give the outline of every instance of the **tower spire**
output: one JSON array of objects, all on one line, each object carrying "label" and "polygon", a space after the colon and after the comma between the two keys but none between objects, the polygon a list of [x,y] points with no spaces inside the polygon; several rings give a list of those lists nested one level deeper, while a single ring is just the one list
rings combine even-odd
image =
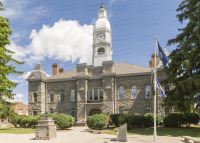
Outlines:
[{"label": "tower spire", "polygon": [[104,8],[103,2],[103,0],[100,8]]}]

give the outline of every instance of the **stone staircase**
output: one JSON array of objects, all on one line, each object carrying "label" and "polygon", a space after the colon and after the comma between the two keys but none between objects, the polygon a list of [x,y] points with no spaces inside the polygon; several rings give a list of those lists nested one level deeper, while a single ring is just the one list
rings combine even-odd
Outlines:
[{"label": "stone staircase", "polygon": [[84,126],[82,127],[87,126],[84,119],[82,120],[81,120],[77,122],[74,123],[74,126]]}]

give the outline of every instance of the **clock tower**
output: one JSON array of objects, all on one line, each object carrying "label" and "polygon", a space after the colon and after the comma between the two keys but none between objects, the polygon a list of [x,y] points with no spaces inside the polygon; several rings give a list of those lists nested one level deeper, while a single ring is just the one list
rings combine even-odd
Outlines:
[{"label": "clock tower", "polygon": [[102,66],[102,62],[105,61],[112,60],[112,45],[111,41],[112,37],[111,31],[110,24],[107,18],[107,12],[104,8],[104,5],[102,4],[99,11],[98,12],[98,19],[95,24],[93,30],[93,66]]}]

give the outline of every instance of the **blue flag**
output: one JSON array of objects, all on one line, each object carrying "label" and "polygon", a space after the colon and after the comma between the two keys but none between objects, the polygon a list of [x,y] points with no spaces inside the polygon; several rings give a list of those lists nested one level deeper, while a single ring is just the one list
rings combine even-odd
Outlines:
[{"label": "blue flag", "polygon": [[157,40],[158,48],[158,55],[159,59],[160,59],[165,67],[167,67],[167,62],[168,64],[169,59],[165,54],[160,45],[158,41]]},{"label": "blue flag", "polygon": [[166,97],[165,93],[160,84],[158,80],[156,78],[156,86],[159,90],[162,97]]}]

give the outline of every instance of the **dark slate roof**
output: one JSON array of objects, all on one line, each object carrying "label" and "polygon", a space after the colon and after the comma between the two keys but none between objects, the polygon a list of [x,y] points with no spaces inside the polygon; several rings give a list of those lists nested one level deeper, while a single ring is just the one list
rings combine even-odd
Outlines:
[{"label": "dark slate roof", "polygon": [[47,80],[54,79],[58,79],[67,78],[71,78],[75,76],[76,76],[76,69],[73,69],[68,71],[55,75],[52,76],[47,78]]},{"label": "dark slate roof", "polygon": [[[136,73],[151,72],[151,68],[147,67],[141,66],[136,65],[127,63],[114,63],[114,70],[115,74],[125,74]],[[47,78],[46,80],[57,79],[70,78],[74,78],[72,77],[76,76],[76,71],[77,71],[76,69],[72,69],[72,70],[67,71],[63,73],[58,74]]]},{"label": "dark slate roof", "polygon": [[34,71],[33,70],[27,79],[31,77],[33,74],[40,78],[45,79],[47,78],[47,75],[45,73],[38,71],[36,72]]},{"label": "dark slate roof", "polygon": [[28,79],[33,75],[35,75],[40,78],[45,79],[47,78],[47,75],[45,74],[43,69],[39,62],[38,63],[34,69],[28,77],[27,79]]},{"label": "dark slate roof", "polygon": [[126,63],[122,62],[124,63],[114,63],[114,70],[115,74],[125,74],[136,73],[151,72],[151,68],[137,65]]},{"label": "dark slate roof", "polygon": [[34,69],[35,70],[40,70],[44,71],[41,65],[40,66],[40,62],[38,62],[38,63]]}]

